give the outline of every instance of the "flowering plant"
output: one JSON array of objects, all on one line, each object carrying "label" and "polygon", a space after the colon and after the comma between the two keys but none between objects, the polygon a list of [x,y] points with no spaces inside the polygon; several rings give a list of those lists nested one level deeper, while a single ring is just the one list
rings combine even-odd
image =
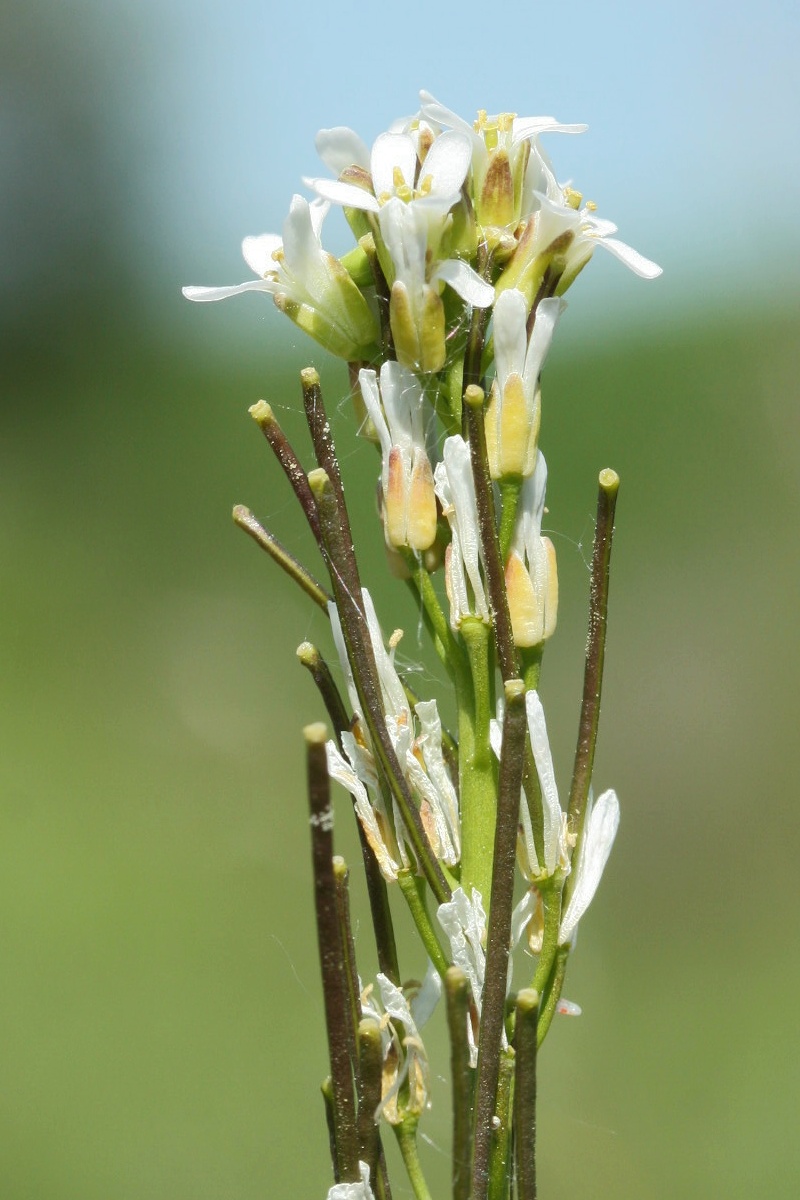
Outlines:
[{"label": "flowering plant", "polygon": [[[556,1013],[581,1011],[561,996],[566,965],[582,917],[594,896],[617,830],[620,809],[613,789],[593,800],[592,780],[604,657],[610,555],[618,477],[611,469],[600,472],[582,705],[574,769],[565,806],[559,797],[538,684],[544,645],[557,626],[558,586],[555,547],[542,531],[548,470],[539,443],[542,369],[570,287],[600,245],[640,276],[654,279],[661,269],[612,236],[617,229],[556,176],[540,140],[546,134],[583,132],[549,117],[480,116],[472,126],[423,91],[420,111],[379,136],[370,150],[349,128],[321,130],[316,146],[331,175],[305,180],[315,199],[294,196],[282,234],[245,238],[242,253],[257,278],[232,287],[183,289],[192,301],[214,301],[249,291],[269,292],[280,310],[326,349],[347,361],[362,434],[380,449],[380,515],[390,568],[414,590],[426,627],[452,687],[457,727],[444,729],[436,699],[420,699],[394,661],[400,630],[386,640],[370,592],[362,585],[340,468],[316,370],[301,372],[303,400],[316,465],[308,474],[267,403],[251,409],[302,507],[329,576],[329,591],[241,505],[233,517],[328,615],[344,686],[340,688],[318,648],[304,641],[297,654],[317,685],[334,733],[315,723],[305,729],[315,897],[330,1064],[325,1095],[334,1179],[328,1200],[390,1200],[380,1122],[394,1129],[416,1200],[430,1196],[417,1153],[416,1131],[428,1105],[429,1063],[420,1030],[444,992],[451,1045],[454,1200],[536,1196],[535,1149],[536,1056]],[[350,923],[347,868],[334,853],[330,780],[349,792],[357,818],[380,972],[366,987],[358,974]],[[389,895],[396,890],[406,903],[427,964],[422,985],[402,982]],[[340,259],[322,249],[322,224],[331,203],[342,207],[357,244]],[[535,961],[527,986],[512,993],[512,952],[521,945]]]}]

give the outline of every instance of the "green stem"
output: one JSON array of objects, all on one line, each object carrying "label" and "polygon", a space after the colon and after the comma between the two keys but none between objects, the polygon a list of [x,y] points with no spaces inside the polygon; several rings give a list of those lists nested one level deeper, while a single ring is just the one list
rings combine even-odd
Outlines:
[{"label": "green stem", "polygon": [[537,1040],[540,1047],[548,1031],[561,994],[570,947],[565,945],[558,948],[554,966],[542,1007],[540,1011]]},{"label": "green stem", "polygon": [[562,886],[551,881],[545,881],[539,889],[543,907],[543,936],[542,947],[531,987],[542,996],[547,986],[559,948],[558,939],[562,907]]},{"label": "green stem", "polygon": [[514,476],[501,479],[499,485],[501,500],[501,519],[499,537],[501,559],[504,564],[509,554],[514,531],[519,497],[523,481],[521,477]]},{"label": "green stem", "polygon": [[413,920],[422,940],[426,952],[443,980],[450,965],[440,944],[427,909],[424,893],[426,882],[407,868],[398,872],[398,882],[402,893],[408,905]]},{"label": "green stem", "polygon": [[431,1194],[423,1174],[417,1148],[416,1133],[418,1121],[416,1117],[406,1117],[401,1123],[394,1128],[400,1150],[413,1191],[416,1200],[432,1200]]},{"label": "green stem", "polygon": [[514,1076],[515,1072],[515,1053],[513,1049],[507,1048],[501,1055],[495,1115],[493,1126],[489,1165],[488,1200],[509,1200],[511,1180],[512,1105],[515,1088]]},{"label": "green stem", "polygon": [[459,786],[462,833],[461,884],[468,893],[474,888],[479,891],[486,905],[490,897],[496,816],[497,765],[490,743],[490,721],[494,715],[494,679],[491,629],[477,618],[466,618],[462,623],[460,631],[466,649],[471,671],[471,682],[468,688],[459,690]]},{"label": "green stem", "polygon": [[357,1032],[359,1069],[358,1092],[358,1109],[359,1157],[370,1167],[370,1177],[373,1189],[380,1155],[380,1135],[376,1113],[381,1103],[383,1054],[381,1029],[379,1023],[370,1017],[360,1021]]},{"label": "green stem", "polygon": [[441,661],[454,681],[459,674],[463,676],[466,668],[462,652],[457,642],[444,613],[429,573],[421,563],[419,557],[412,550],[403,555],[410,573],[410,580],[421,603],[428,628],[431,633]]}]

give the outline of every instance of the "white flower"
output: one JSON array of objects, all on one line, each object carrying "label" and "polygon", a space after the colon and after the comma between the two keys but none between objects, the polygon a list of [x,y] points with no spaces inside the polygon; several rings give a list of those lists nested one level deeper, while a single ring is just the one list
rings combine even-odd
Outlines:
[{"label": "white flower", "polygon": [[548,270],[552,276],[550,287],[558,296],[565,292],[589,260],[599,244],[619,259],[638,276],[647,279],[657,278],[662,272],[661,268],[626,244],[610,236],[618,230],[616,225],[595,215],[596,206],[589,202],[581,208],[582,196],[567,186],[534,193],[534,199],[538,207],[528,221],[518,240],[516,249],[496,284],[498,295],[508,288],[519,288],[531,303]]},{"label": "white flower", "polygon": [[[368,173],[363,166],[364,146],[350,129],[321,131],[318,139],[321,155],[342,178],[310,178],[305,181],[319,196],[367,215],[383,270],[391,290],[390,320],[398,361],[410,369],[426,374],[442,369],[446,356],[444,310],[439,292],[446,283],[469,305],[486,308],[493,301],[493,288],[464,261],[442,248],[452,224],[451,210],[460,202],[461,190],[471,159],[470,141],[460,133],[446,132],[429,143],[423,163],[418,156],[420,141],[404,130],[381,133],[371,150]],[[344,166],[346,158],[360,159]]]},{"label": "white flower", "polygon": [[496,377],[493,383],[486,418],[486,437],[491,477],[495,479],[517,475],[527,476],[533,473],[541,413],[539,378],[557,322],[565,305],[560,299],[548,298],[539,301],[530,338],[527,333],[528,305],[522,293],[513,287],[498,295],[493,314],[493,332]]},{"label": "white flower", "polygon": [[574,887],[566,909],[562,917],[559,933],[559,945],[567,944],[574,938],[578,923],[588,907],[596,891],[617,833],[619,822],[619,802],[614,790],[606,790],[593,805],[590,795],[585,818],[585,823],[574,870]]},{"label": "white flower", "polygon": [[443,461],[437,464],[434,472],[435,488],[451,530],[452,540],[446,555],[445,577],[450,609],[450,625],[457,632],[463,620],[470,616],[476,616],[488,624],[492,622],[481,570],[482,556],[477,507],[469,446],[461,436],[453,436],[446,439],[443,450]]},{"label": "white flower", "polygon": [[378,219],[381,240],[390,258],[390,264],[383,264],[390,284],[390,322],[398,361],[422,374],[441,370],[446,361],[445,314],[440,294],[440,285],[448,284],[469,306],[487,308],[494,300],[494,289],[460,258],[439,258],[439,249],[448,216],[435,202],[428,204],[424,199],[409,204],[394,196],[381,207]]},{"label": "white flower", "polygon": [[333,353],[350,360],[367,357],[377,337],[377,324],[367,302],[339,260],[321,248],[321,227],[329,206],[319,200],[310,204],[303,197],[295,195],[284,225],[282,239],[272,233],[245,238],[241,246],[245,261],[259,278],[229,287],[185,287],[182,292],[189,300],[205,302],[225,299],[251,290],[271,293],[276,305],[302,328]]},{"label": "white flower", "polygon": [[519,648],[539,645],[555,631],[558,606],[558,581],[555,549],[550,539],[541,535],[541,525],[544,511],[547,470],[544,456],[537,450],[535,471],[524,480],[519,497],[517,518],[508,558],[505,565],[505,578],[514,642]]},{"label": "white flower", "polygon": [[425,444],[424,403],[422,389],[415,375],[396,361],[386,361],[380,369],[380,388],[375,371],[362,369],[359,374],[359,382],[365,405],[379,437],[382,453],[381,483],[383,500],[382,510],[387,546],[398,548],[406,546],[416,551],[424,551],[434,543],[437,530],[437,514],[432,471]]},{"label": "white flower", "polygon": [[369,1165],[359,1160],[360,1181],[354,1182],[339,1183],[332,1186],[327,1193],[327,1200],[374,1200],[374,1195],[370,1185],[370,1174]]},{"label": "white flower", "polygon": [[[471,153],[469,141],[458,133],[443,134],[435,140],[421,166],[417,154],[417,147],[410,134],[403,132],[385,132],[378,137],[373,145],[369,161],[372,191],[338,179],[312,178],[303,181],[320,196],[341,205],[375,213],[394,196],[406,203],[421,203],[433,212],[446,213],[457,201],[470,164]],[[329,166],[340,166],[339,175],[345,168],[341,164],[351,150],[362,154],[351,130],[325,130],[318,135],[318,150],[322,138],[323,150],[319,151]],[[364,157],[359,164],[355,161],[347,165],[362,166]]]},{"label": "white flower", "polygon": [[575,134],[584,132],[587,127],[581,124],[564,124],[549,116],[519,118],[510,112],[489,117],[485,111],[479,112],[477,121],[472,125],[438,102],[429,92],[421,91],[421,114],[430,122],[448,126],[470,139],[472,154],[472,189],[478,221],[485,226],[512,226],[531,211],[533,189],[555,179],[549,161],[539,145],[539,135],[548,132]]},{"label": "white flower", "polygon": [[581,198],[569,188],[564,188],[560,202],[539,194],[541,205],[536,238],[544,247],[565,233],[573,233],[573,239],[565,255],[567,264],[559,286],[559,291],[565,290],[590,258],[596,246],[601,246],[621,261],[638,276],[652,280],[662,274],[662,268],[623,242],[610,236],[617,232],[617,227],[612,221],[595,217],[595,206],[591,204],[576,208]]}]

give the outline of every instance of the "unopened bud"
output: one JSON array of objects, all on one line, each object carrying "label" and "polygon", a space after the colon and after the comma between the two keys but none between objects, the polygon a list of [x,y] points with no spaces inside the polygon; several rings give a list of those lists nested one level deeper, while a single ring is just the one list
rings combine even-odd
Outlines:
[{"label": "unopened bud", "polygon": [[428,373],[438,371],[443,367],[446,359],[445,330],[445,314],[441,299],[435,289],[428,284],[424,285],[422,306],[419,312],[414,311],[406,284],[398,280],[393,284],[390,299],[390,323],[398,362],[419,373]]},{"label": "unopened bud", "polygon": [[491,479],[526,476],[533,471],[541,418],[541,405],[539,389],[535,389],[533,405],[529,403],[523,379],[517,371],[507,377],[502,391],[494,381],[487,411],[486,424],[487,449]]},{"label": "unopened bud", "polygon": [[552,635],[556,627],[558,600],[558,582],[555,549],[550,539],[544,536],[541,540],[542,552],[540,561],[527,567],[518,553],[513,550],[506,563],[505,580],[514,641],[516,646],[523,648],[539,645]]}]

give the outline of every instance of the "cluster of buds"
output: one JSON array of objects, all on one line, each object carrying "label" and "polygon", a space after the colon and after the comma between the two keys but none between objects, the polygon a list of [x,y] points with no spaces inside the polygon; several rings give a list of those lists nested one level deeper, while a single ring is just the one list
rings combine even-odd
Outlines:
[{"label": "cluster of buds", "polygon": [[[537,1050],[555,1013],[579,1011],[561,996],[565,967],[581,919],[595,893],[616,833],[620,808],[612,789],[593,801],[592,778],[604,655],[609,561],[618,478],[611,470],[600,474],[580,733],[567,805],[560,803],[538,684],[544,644],[557,627],[558,581],[555,548],[543,531],[547,469],[541,449],[542,370],[565,303],[563,296],[600,245],[643,278],[655,278],[661,269],[612,236],[617,230],[556,175],[540,140],[547,133],[580,134],[585,126],[482,112],[471,125],[423,91],[420,110],[379,135],[371,150],[347,127],[320,131],[316,147],[331,176],[305,179],[313,199],[294,196],[282,234],[245,238],[243,255],[257,278],[233,287],[183,289],[189,300],[214,301],[249,291],[270,292],[278,308],[329,352],[347,361],[362,434],[380,447],[379,505],[384,541],[393,570],[409,583],[452,687],[455,728],[444,730],[436,700],[417,697],[395,662],[400,630],[385,641],[370,593],[361,583],[338,461],[316,371],[302,372],[303,400],[317,466],[308,473],[265,402],[251,410],[294,489],[330,575],[330,591],[241,506],[234,517],[328,616],[345,687],[341,690],[321,653],[307,642],[297,651],[320,691],[335,737],[318,724],[307,728],[313,857],[331,1072],[326,1088],[335,1179],[329,1200],[385,1200],[389,1186],[378,1128],[381,1117],[394,1128],[417,1197],[426,1195],[414,1135],[428,1102],[428,1061],[419,1030],[443,990],[446,997],[454,1067],[454,1200],[510,1195],[512,1161],[520,1200],[536,1196],[531,1122]],[[331,778],[350,793],[359,827],[379,964],[378,989],[360,984],[350,928],[346,867],[333,854]],[[428,962],[423,986],[402,985],[388,894],[395,886],[406,901]],[[331,205],[342,207],[357,244],[340,259],[322,248],[322,223]],[[533,959],[529,986],[514,994],[512,950],[520,944]],[[514,905],[516,863],[523,881],[523,899]]]}]

